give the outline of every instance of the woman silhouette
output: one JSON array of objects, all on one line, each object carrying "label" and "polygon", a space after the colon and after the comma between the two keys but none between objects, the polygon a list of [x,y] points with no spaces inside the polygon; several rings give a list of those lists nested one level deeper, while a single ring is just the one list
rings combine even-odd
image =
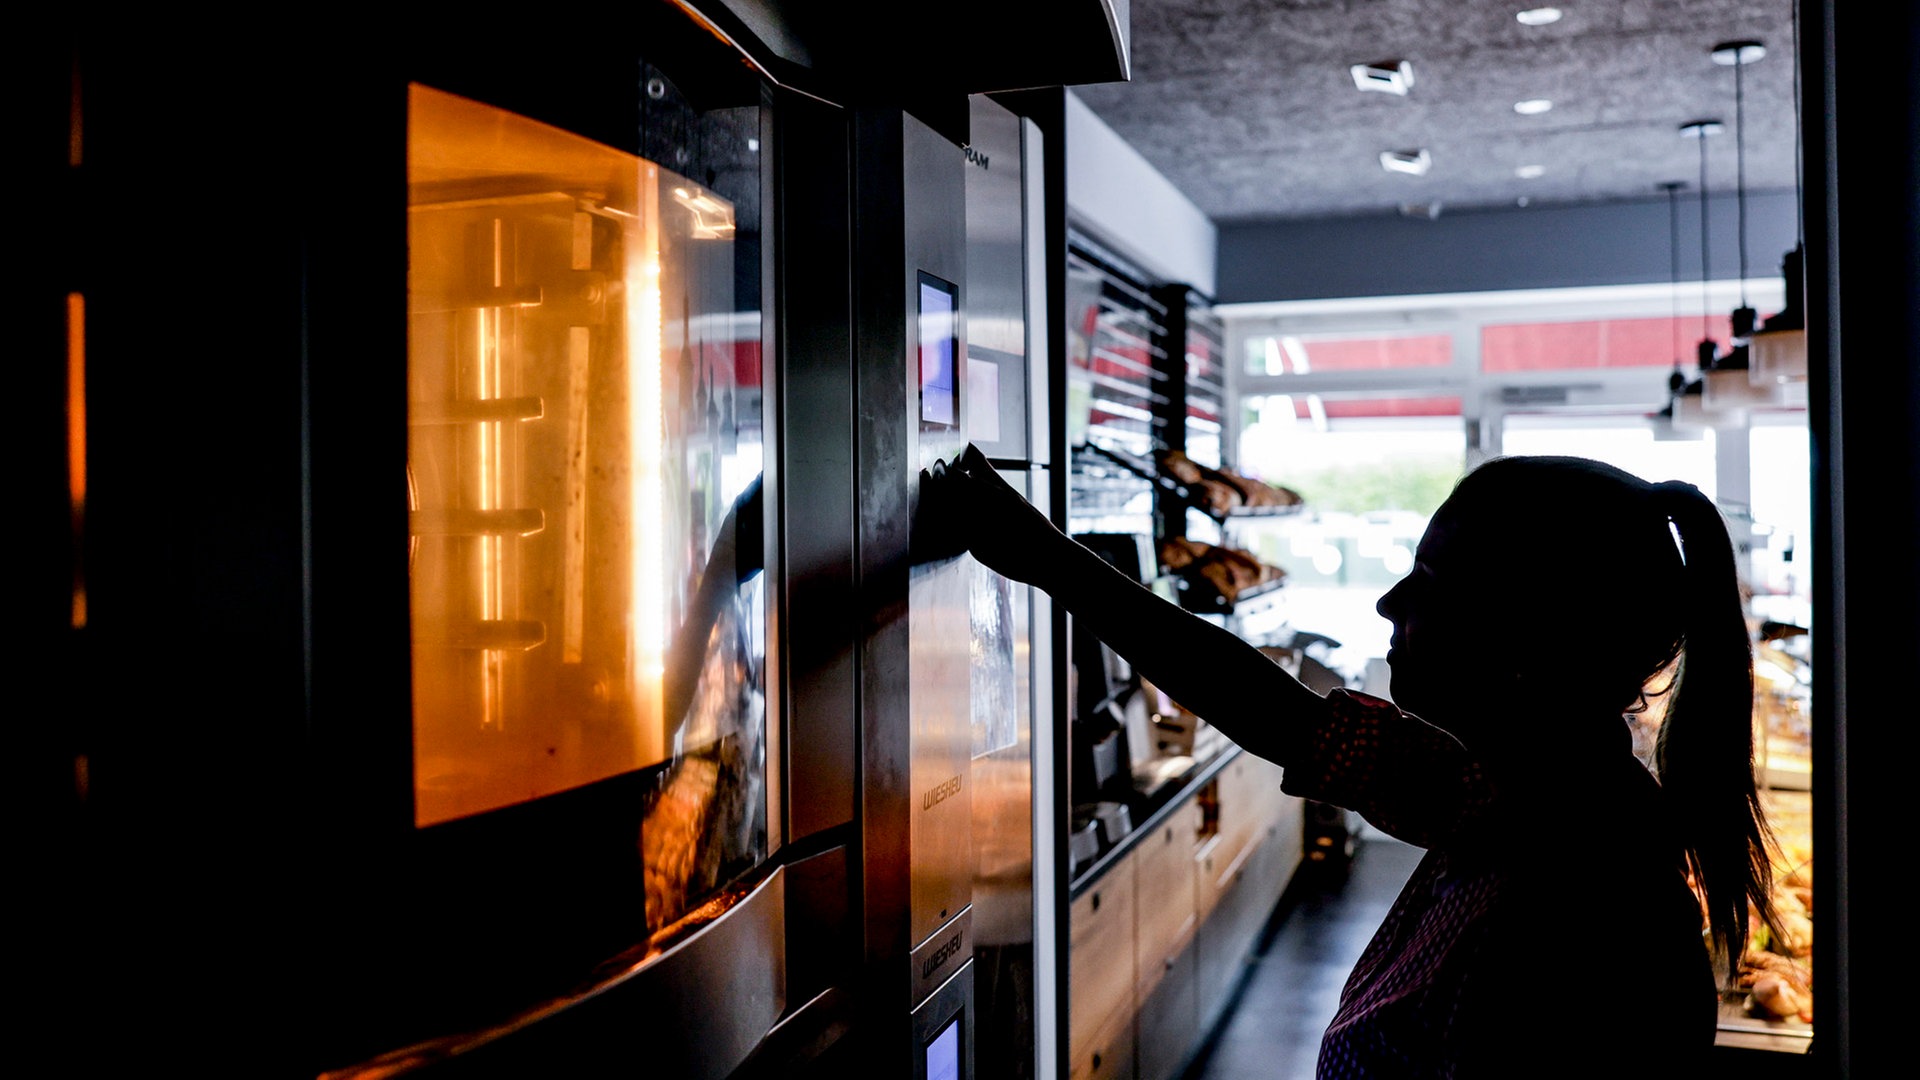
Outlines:
[{"label": "woman silhouette", "polygon": [[[1753,764],[1751,647],[1729,535],[1716,507],[1690,484],[1648,483],[1601,462],[1565,457],[1498,458],[1468,473],[1433,517],[1410,572],[1377,605],[1392,623],[1391,702],[1343,689],[1318,695],[1235,634],[1158,597],[1055,528],[972,449],[925,477],[937,523],[994,571],[1041,588],[1162,690],[1247,750],[1281,765],[1287,792],[1352,809],[1385,833],[1426,849],[1422,860],[1351,973],[1319,1051],[1319,1077],[1599,1076],[1637,1067],[1665,1075],[1702,1062],[1717,1030],[1716,955],[1730,977],[1744,948],[1750,914],[1772,924],[1769,836],[1756,790]],[[1646,707],[1649,686],[1668,697],[1650,768],[1635,756],[1627,716]]]}]

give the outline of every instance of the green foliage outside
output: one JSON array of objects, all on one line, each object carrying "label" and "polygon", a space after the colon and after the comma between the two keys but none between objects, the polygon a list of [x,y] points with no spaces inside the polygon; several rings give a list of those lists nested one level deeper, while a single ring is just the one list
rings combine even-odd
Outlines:
[{"label": "green foliage outside", "polygon": [[1449,494],[1462,473],[1462,464],[1456,455],[1404,459],[1390,463],[1351,464],[1289,470],[1284,484],[1301,495],[1309,508],[1321,512],[1344,512],[1358,514],[1387,510],[1404,510],[1430,517]]}]

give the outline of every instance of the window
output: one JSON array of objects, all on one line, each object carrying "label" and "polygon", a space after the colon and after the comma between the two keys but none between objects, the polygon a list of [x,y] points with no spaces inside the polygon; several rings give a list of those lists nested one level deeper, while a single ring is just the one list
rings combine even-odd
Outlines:
[{"label": "window", "polygon": [[[1258,525],[1258,553],[1288,572],[1286,612],[1296,628],[1340,640],[1333,668],[1352,685],[1375,694],[1390,690],[1382,660],[1391,629],[1372,609],[1379,595],[1404,573],[1428,519],[1460,473],[1498,454],[1570,454],[1603,460],[1650,480],[1692,482],[1719,506],[1738,545],[1755,650],[1755,749],[1769,818],[1779,840],[1776,899],[1792,917],[1810,911],[1811,821],[1811,664],[1812,606],[1808,580],[1812,477],[1804,387],[1711,409],[1709,396],[1671,397],[1670,375],[1697,378],[1696,350],[1703,337],[1728,350],[1732,311],[1743,298],[1762,312],[1780,309],[1784,282],[1719,282],[1683,303],[1664,288],[1640,286],[1226,306],[1218,310],[1227,327],[1229,354],[1245,358],[1229,391],[1239,468],[1302,494],[1305,511]],[[1734,995],[1721,1007],[1721,1043],[1791,1051],[1805,1046],[1813,1026],[1800,1017],[1776,1017]],[[1788,941],[1755,936],[1747,949],[1767,951],[1769,963],[1810,964],[1810,920],[1789,918]]]}]

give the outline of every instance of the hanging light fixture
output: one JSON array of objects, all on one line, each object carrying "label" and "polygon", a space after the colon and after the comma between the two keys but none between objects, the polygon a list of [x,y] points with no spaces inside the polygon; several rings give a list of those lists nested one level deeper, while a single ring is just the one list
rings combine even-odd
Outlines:
[{"label": "hanging light fixture", "polygon": [[1714,424],[1739,415],[1739,407],[1727,401],[1724,392],[1716,398],[1713,393],[1713,375],[1725,360],[1712,333],[1711,254],[1707,140],[1724,132],[1724,124],[1718,118],[1696,120],[1682,125],[1679,130],[1681,136],[1699,140],[1699,178],[1698,185],[1701,256],[1702,334],[1696,345],[1697,392],[1692,394],[1681,394],[1675,398],[1676,420],[1682,423]]},{"label": "hanging light fixture", "polygon": [[1659,442],[1675,442],[1700,438],[1707,428],[1699,400],[1701,380],[1688,378],[1680,365],[1680,189],[1687,185],[1681,181],[1668,181],[1660,186],[1667,194],[1667,247],[1668,281],[1672,282],[1672,316],[1668,321],[1674,346],[1674,368],[1667,378],[1667,407],[1653,414],[1653,438]]},{"label": "hanging light fixture", "polygon": [[1804,314],[1804,244],[1787,253],[1781,265],[1786,291],[1786,302],[1781,311],[1765,321],[1752,337],[1749,376],[1754,387],[1771,391],[1802,386],[1808,379],[1807,342]]},{"label": "hanging light fixture", "polygon": [[[1741,300],[1732,313],[1731,347],[1724,353],[1714,352],[1711,364],[1705,362],[1709,343],[1702,341],[1702,366],[1706,383],[1702,403],[1711,411],[1735,412],[1774,401],[1770,386],[1756,386],[1751,375],[1750,344],[1756,328],[1757,314],[1747,300],[1748,269],[1744,156],[1744,67],[1765,57],[1765,47],[1756,41],[1740,40],[1716,44],[1711,53],[1714,62],[1735,69],[1736,198],[1738,211],[1739,287]],[[1702,156],[1704,177],[1704,139]]]},{"label": "hanging light fixture", "polygon": [[1752,337],[1750,378],[1757,385],[1793,401],[1805,394],[1808,375],[1807,335],[1805,325],[1804,213],[1800,191],[1801,143],[1799,110],[1798,7],[1796,3],[1794,50],[1790,59],[1794,76],[1795,126],[1796,247],[1783,258],[1782,271],[1786,292],[1783,308],[1763,324]]},{"label": "hanging light fixture", "polygon": [[1746,359],[1746,346],[1754,331],[1757,314],[1747,301],[1748,262],[1747,257],[1747,223],[1744,154],[1744,85],[1743,74],[1745,66],[1764,58],[1766,50],[1759,42],[1743,40],[1723,43],[1714,47],[1711,55],[1716,63],[1733,67],[1735,76],[1736,194],[1738,213],[1738,245],[1740,261],[1740,306],[1733,312],[1733,347],[1730,354],[1743,366]]},{"label": "hanging light fixture", "polygon": [[1683,124],[1679,130],[1682,136],[1699,140],[1699,174],[1698,193],[1700,208],[1701,276],[1703,315],[1702,337],[1696,348],[1696,364],[1702,372],[1710,370],[1718,360],[1718,347],[1712,336],[1706,312],[1711,305],[1709,285],[1711,253],[1709,228],[1707,139],[1723,132],[1724,126],[1719,119],[1702,119]]},{"label": "hanging light fixture", "polygon": [[1673,350],[1673,366],[1667,382],[1669,397],[1667,405],[1653,416],[1655,441],[1699,440],[1707,426],[1701,402],[1703,380],[1697,376],[1689,381],[1683,369],[1679,314],[1680,276],[1678,205],[1678,193],[1686,185],[1679,181],[1668,181],[1659,185],[1667,194],[1669,213],[1670,282],[1672,289],[1672,308],[1670,320]]}]

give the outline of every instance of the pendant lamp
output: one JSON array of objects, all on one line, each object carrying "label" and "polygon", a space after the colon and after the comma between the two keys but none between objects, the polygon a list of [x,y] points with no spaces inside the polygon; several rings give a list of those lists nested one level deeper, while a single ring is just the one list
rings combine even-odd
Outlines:
[{"label": "pendant lamp", "polygon": [[1781,391],[1790,396],[1804,389],[1808,376],[1807,341],[1804,316],[1804,245],[1800,245],[1786,255],[1782,267],[1786,290],[1786,305],[1755,332],[1750,343],[1750,380],[1756,387],[1770,391]]},{"label": "pendant lamp", "polygon": [[1669,209],[1670,280],[1672,288],[1672,309],[1670,321],[1673,337],[1673,367],[1668,379],[1669,400],[1666,406],[1653,416],[1655,441],[1687,441],[1700,439],[1708,426],[1701,403],[1703,381],[1697,376],[1689,380],[1683,370],[1679,337],[1679,295],[1680,291],[1678,193],[1686,184],[1678,181],[1668,181],[1659,185],[1667,194]]},{"label": "pendant lamp", "polygon": [[1785,287],[1785,305],[1761,326],[1751,341],[1750,376],[1753,382],[1791,401],[1803,400],[1807,391],[1808,357],[1805,318],[1805,268],[1804,215],[1799,179],[1802,142],[1799,113],[1797,5],[1793,56],[1795,119],[1794,130],[1796,183],[1796,247],[1783,258],[1782,271]]},{"label": "pendant lamp", "polygon": [[[1701,343],[1705,384],[1702,402],[1709,411],[1738,413],[1747,408],[1775,403],[1771,386],[1755,383],[1751,373],[1750,344],[1756,329],[1757,314],[1747,300],[1746,200],[1744,160],[1744,67],[1765,57],[1765,47],[1755,40],[1728,41],[1714,47],[1711,54],[1716,63],[1733,67],[1735,75],[1736,197],[1738,212],[1738,228],[1740,304],[1732,313],[1732,341],[1726,353],[1714,353],[1711,364],[1706,362],[1708,342]],[[1703,190],[1703,238],[1705,231]],[[1704,139],[1702,156],[1704,177]]]}]

